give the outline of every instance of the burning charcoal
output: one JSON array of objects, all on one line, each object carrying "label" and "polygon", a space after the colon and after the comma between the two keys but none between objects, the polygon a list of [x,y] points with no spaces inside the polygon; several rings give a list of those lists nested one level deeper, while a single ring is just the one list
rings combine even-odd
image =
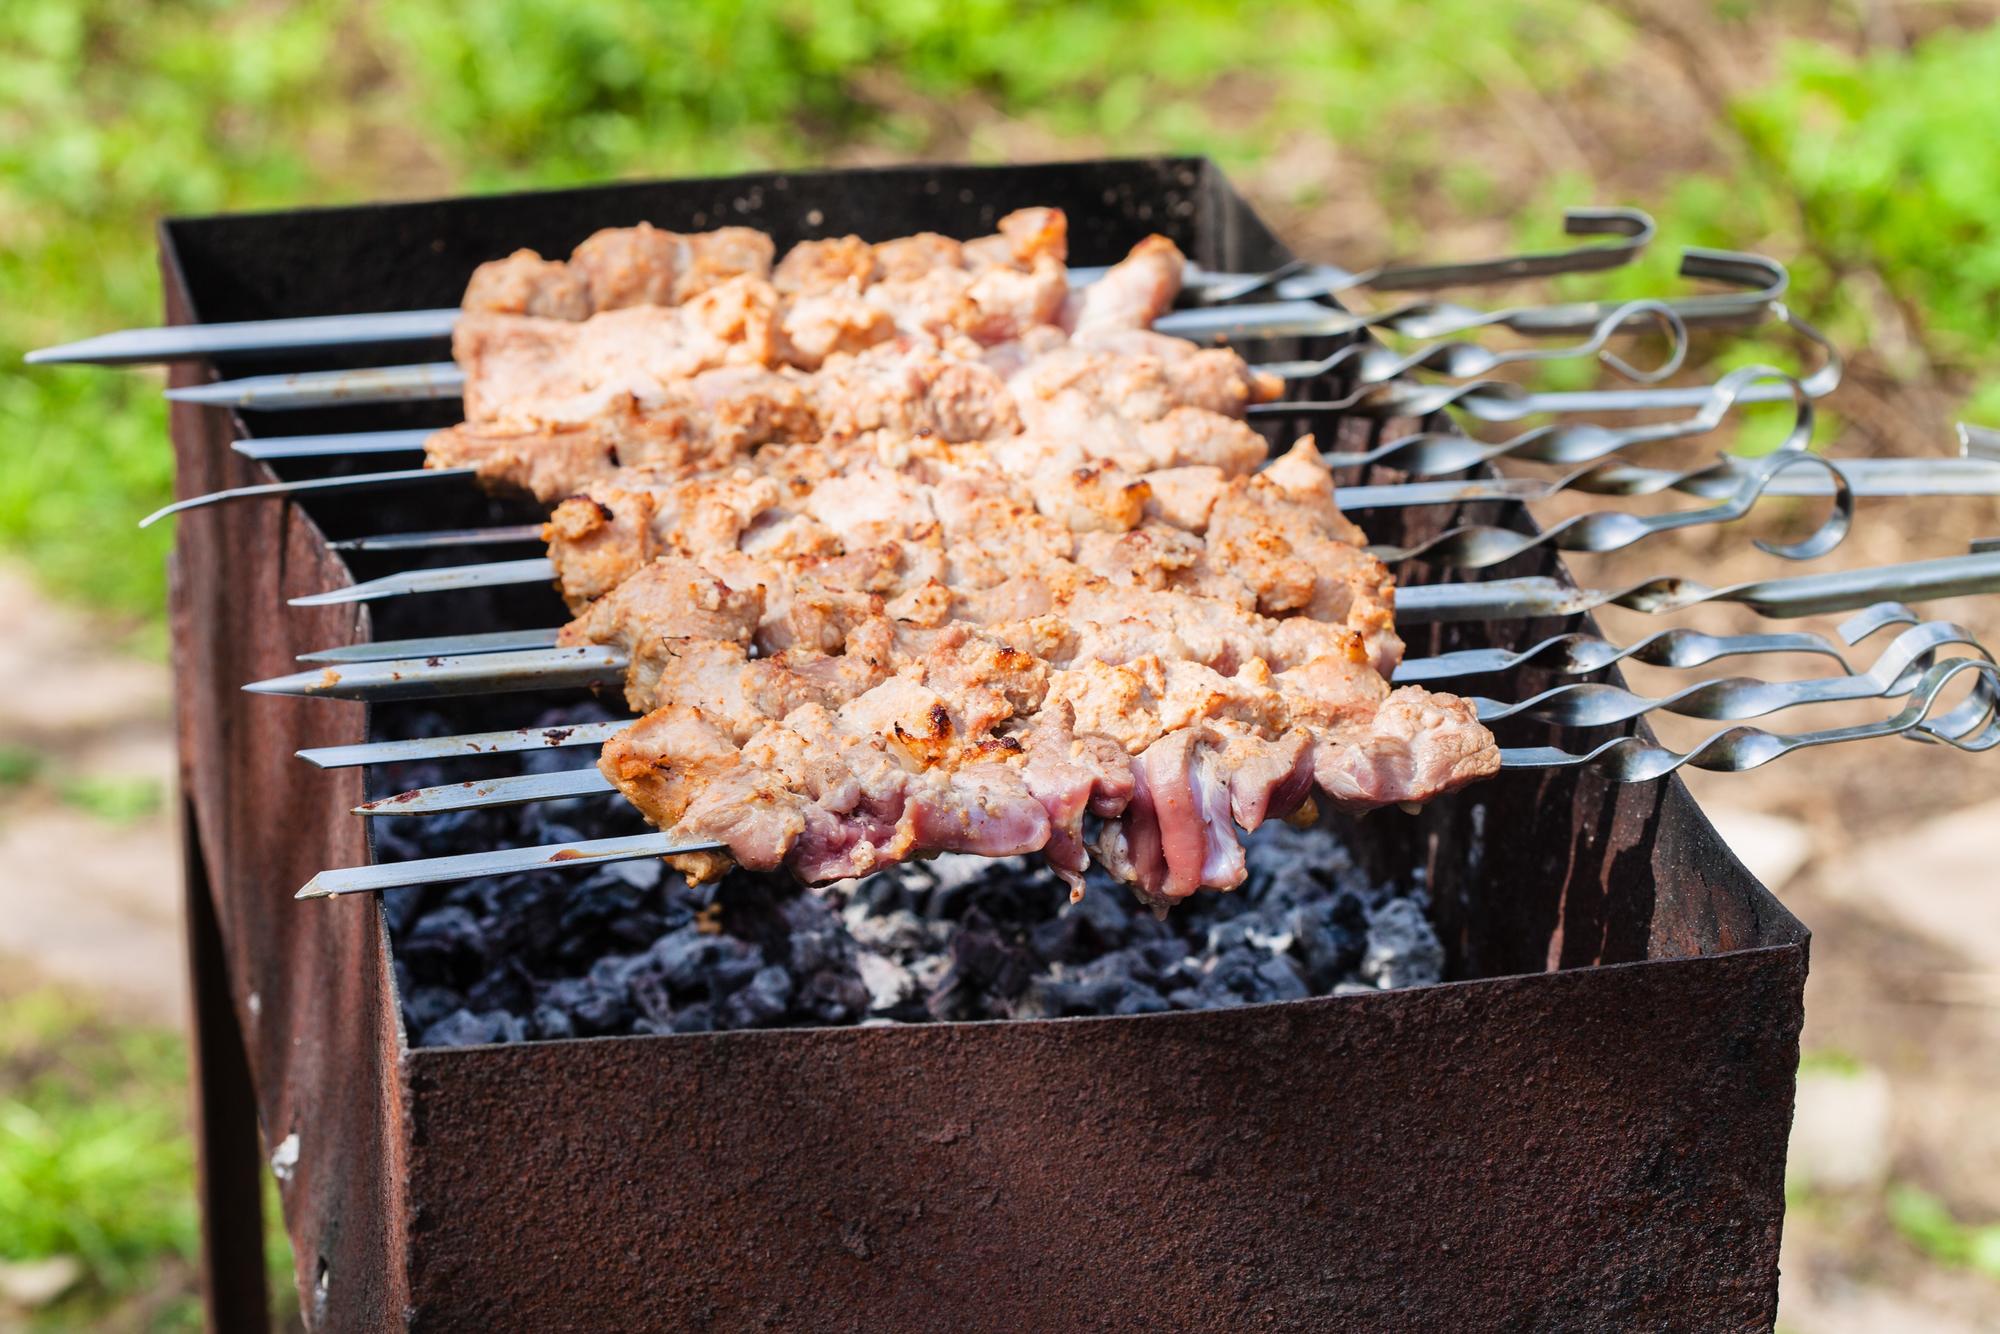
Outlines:
[{"label": "burning charcoal", "polygon": [[718,937],[708,972],[710,992],[717,997],[732,993],[749,983],[765,965],[763,953],[756,945],[728,937]]},{"label": "burning charcoal", "polygon": [[1368,945],[1359,969],[1362,977],[1385,989],[1437,983],[1443,977],[1444,950],[1420,906],[1410,898],[1390,899],[1368,915]]},{"label": "burning charcoal", "polygon": [[869,1008],[870,994],[857,969],[855,944],[825,902],[813,896],[803,894],[785,907],[785,917],[792,927],[788,957],[789,968],[799,983],[794,1007],[806,1016],[824,1024],[856,1022]]},{"label": "burning charcoal", "polygon": [[573,1020],[568,1013],[552,1005],[545,1004],[536,1006],[530,1018],[529,1025],[533,1037],[545,1040],[567,1039],[578,1035]]},{"label": "burning charcoal", "polygon": [[939,1019],[966,1019],[999,1017],[1007,1013],[1007,1004],[1022,993],[1035,972],[1034,956],[1024,943],[987,920],[981,912],[964,924],[950,944],[948,970],[927,1004],[932,1014]]},{"label": "burning charcoal", "polygon": [[576,1031],[587,1034],[611,1032],[623,1029],[630,1022],[631,1010],[622,980],[614,975],[624,960],[605,960],[611,967],[600,966],[584,977],[559,979],[542,987],[539,1009],[551,1009],[566,1015]]},{"label": "burning charcoal", "polygon": [[582,963],[607,949],[641,949],[655,941],[669,926],[685,923],[693,914],[683,909],[676,924],[660,911],[658,895],[615,875],[593,875],[578,885],[561,885],[562,897],[552,900],[558,912],[549,946],[551,953],[568,964]]},{"label": "burning charcoal", "polygon": [[466,992],[466,1005],[481,1011],[502,1010],[517,1013],[525,1011],[532,1005],[532,989],[518,964],[510,961],[501,965],[472,985]]},{"label": "burning charcoal", "polygon": [[1253,947],[1245,946],[1221,958],[1202,984],[1201,995],[1207,1003],[1223,1007],[1304,998],[1313,993],[1291,960],[1266,954]]},{"label": "burning charcoal", "polygon": [[1345,891],[1332,898],[1324,898],[1294,910],[1290,923],[1308,980],[1315,992],[1324,994],[1359,968],[1367,940],[1368,918],[1358,897]]},{"label": "burning charcoal", "polygon": [[391,936],[399,936],[409,930],[423,902],[428,886],[409,886],[386,891],[382,896],[382,907]]},{"label": "burning charcoal", "polygon": [[860,951],[857,956],[857,970],[866,992],[866,1003],[871,1012],[879,1014],[895,1014],[916,998],[919,988],[916,978],[900,962],[873,951]]},{"label": "burning charcoal", "polygon": [[[1090,888],[1081,901],[1063,906],[1058,915],[1034,928],[1033,941],[1036,954],[1049,963],[1081,962],[1123,947],[1134,933],[1135,916],[1131,897],[1117,888],[1101,890]],[[1144,920],[1157,925],[1157,920],[1146,914]]]},{"label": "burning charcoal", "polygon": [[404,1009],[406,1025],[411,1032],[423,1032],[453,1012],[464,1007],[464,998],[460,993],[450,988],[434,986],[419,986],[404,992]]},{"label": "burning charcoal", "polygon": [[794,1007],[801,1015],[823,1024],[837,1025],[857,1022],[869,1011],[871,996],[859,973],[826,971],[804,977],[794,999]]},{"label": "burning charcoal", "polygon": [[477,1013],[461,1008],[428,1028],[422,1034],[421,1045],[452,1047],[523,1041],[526,1036],[526,1026],[519,1017],[499,1011]]},{"label": "burning charcoal", "polygon": [[485,953],[485,934],[472,914],[463,907],[447,906],[420,917],[400,947],[414,974],[434,981],[468,983],[480,976]]},{"label": "burning charcoal", "polygon": [[1114,1015],[1132,1015],[1165,1012],[1171,1008],[1167,1000],[1151,987],[1135,981],[1125,991],[1109,1012]]},{"label": "burning charcoal", "polygon": [[649,1030],[681,1033],[697,1033],[714,1031],[716,1025],[711,1007],[706,1004],[699,1003],[685,1007],[677,1012],[668,1028]]},{"label": "burning charcoal", "polygon": [[720,1027],[735,1029],[767,1026],[784,1017],[791,1002],[794,986],[791,974],[783,967],[772,965],[759,969],[742,988],[725,999],[716,1009]]},{"label": "burning charcoal", "polygon": [[717,946],[717,937],[701,934],[694,926],[686,926],[661,937],[643,957],[651,961],[668,986],[684,992],[691,992],[704,987],[705,972]]},{"label": "burning charcoal", "polygon": [[[1246,882],[1233,894],[1200,893],[1160,920],[1095,870],[1079,903],[1047,869],[1024,860],[945,855],[809,894],[785,877],[737,871],[712,884],[690,887],[656,860],[617,864],[565,877],[514,876],[390,893],[383,903],[409,1032],[423,1042],[539,1039],[776,1026],[1143,1013],[1254,1003],[1437,980],[1444,958],[1425,916],[1419,884],[1371,885],[1330,831],[1271,824],[1245,839]],[[616,802],[568,801],[377,824],[377,851],[385,860],[635,833],[634,814]],[[376,782],[383,792],[483,776],[491,766],[454,762],[409,765]],[[402,734],[442,735],[468,730],[465,717],[398,715]],[[610,716],[598,703],[547,712],[535,725],[554,728]],[[589,760],[582,751],[540,753],[522,768],[573,767]]]},{"label": "burning charcoal", "polygon": [[1015,1017],[1050,1017],[1150,1013],[1169,1009],[1168,1001],[1138,973],[1149,970],[1148,962],[1139,950],[1127,950],[1103,956],[1074,969],[1058,968],[1052,976],[1037,979],[1014,1011]]}]

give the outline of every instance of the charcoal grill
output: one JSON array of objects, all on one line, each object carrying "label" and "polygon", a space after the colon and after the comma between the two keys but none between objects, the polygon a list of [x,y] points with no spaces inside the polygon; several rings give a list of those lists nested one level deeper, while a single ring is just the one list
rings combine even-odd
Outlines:
[{"label": "charcoal grill", "polygon": [[[321,869],[367,860],[360,771],[310,770],[290,752],[369,739],[367,707],[241,693],[242,684],[291,671],[295,654],[373,637],[549,623],[537,590],[452,600],[448,609],[285,603],[378,572],[328,543],[361,532],[524,519],[496,501],[434,490],[223,508],[182,523],[171,567],[198,1074],[206,1299],[214,1328],[263,1327],[258,1175],[275,1164],[305,1317],[312,1328],[936,1329],[1763,1328],[1774,1320],[1783,1177],[1807,962],[1807,932],[1732,856],[1679,781],[1617,786],[1584,769],[1510,775],[1410,815],[1382,811],[1351,833],[1353,849],[1386,871],[1425,868],[1453,980],[1440,986],[1219,1011],[1126,1018],[608,1038],[455,1049],[415,1049],[402,1026],[382,908],[368,896],[299,905],[291,892]],[[160,234],[168,316],[175,323],[450,306],[475,263],[524,245],[558,254],[599,226],[753,224],[785,242],[812,231],[978,233],[1009,208],[1048,203],[1068,210],[1078,262],[1106,261],[1157,229],[1212,269],[1269,270],[1290,256],[1210,162],[1148,158],[995,168],[913,168],[628,184],[532,195],[169,221]],[[451,406],[407,402],[255,417],[178,404],[171,416],[181,495],[274,480],[273,467],[231,451],[236,436],[445,425]],[[1410,651],[1530,644],[1574,621],[1426,627]],[[1415,545],[1454,523],[1503,520],[1490,506],[1402,511],[1381,538]],[[232,364],[238,374],[334,368],[384,354],[327,349]],[[1338,443],[1362,449],[1388,428],[1348,422]],[[1559,570],[1538,548],[1492,574]],[[390,350],[387,360],[436,360],[434,343]],[[1554,680],[1526,669],[1523,695]]]}]

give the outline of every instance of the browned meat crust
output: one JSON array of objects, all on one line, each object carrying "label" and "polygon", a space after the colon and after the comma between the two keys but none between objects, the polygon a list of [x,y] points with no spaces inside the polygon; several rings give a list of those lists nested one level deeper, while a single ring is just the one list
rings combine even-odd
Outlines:
[{"label": "browned meat crust", "polygon": [[[1240,829],[1290,814],[1317,793],[1348,810],[1427,799],[1495,771],[1498,750],[1462,700],[1384,683],[1401,650],[1391,620],[1392,580],[1333,506],[1331,478],[1308,439],[1261,474],[1216,478],[1206,526],[1182,530],[1135,513],[1122,532],[1070,525],[1042,514],[1024,478],[1007,472],[982,445],[908,456],[899,467],[851,461],[840,476],[783,484],[754,470],[569,500],[549,527],[566,590],[583,608],[564,641],[620,644],[632,657],[627,703],[647,717],[606,746],[601,768],[652,821],[693,838],[720,838],[743,864],[832,881],[934,850],[1041,854],[1078,882],[1091,850],[1155,905],[1241,881]],[[1103,539],[1150,546],[1165,557],[1110,562]],[[1253,560],[1229,548],[1260,522]]]}]

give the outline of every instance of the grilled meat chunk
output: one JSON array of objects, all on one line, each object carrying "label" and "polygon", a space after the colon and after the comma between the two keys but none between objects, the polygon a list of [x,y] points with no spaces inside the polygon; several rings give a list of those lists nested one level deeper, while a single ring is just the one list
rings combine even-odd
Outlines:
[{"label": "grilled meat chunk", "polygon": [[[933,267],[909,276],[847,281],[823,289],[787,290],[779,283],[741,275],[689,288],[673,304],[627,304],[574,320],[576,305],[593,300],[587,290],[544,315],[524,304],[521,313],[468,312],[454,332],[454,357],[465,373],[464,405],[468,421],[514,424],[586,421],[627,397],[642,402],[670,398],[679,381],[722,366],[815,369],[902,337],[924,338],[957,361],[975,361],[1026,337],[1047,350],[1067,337],[1058,327],[1069,292],[1066,271],[1058,256],[1037,251],[1030,266]],[[1163,340],[1132,349],[1159,358],[1195,359],[1195,369],[1175,372],[1188,388],[1228,400],[1231,390],[1205,383],[1243,377],[1240,360],[1226,353],[1223,368],[1206,368],[1193,346]],[[1095,319],[1089,337],[1108,339],[1138,333],[1171,304],[1174,291],[1153,286],[1153,298],[1128,300]],[[632,267],[615,258],[637,243],[630,237],[601,245],[592,268],[563,271],[625,297],[633,293]],[[1160,249],[1148,241],[1098,285],[1135,286],[1124,274],[1129,266],[1152,269]]]},{"label": "grilled meat chunk", "polygon": [[636,305],[677,305],[733,277],[767,277],[772,270],[773,244],[767,234],[738,226],[692,234],[671,233],[641,222],[637,227],[600,230],[578,246],[569,261],[545,260],[533,250],[524,249],[475,269],[461,304],[465,314],[523,315],[580,322],[594,313]]},{"label": "grilled meat chunk", "polygon": [[[1330,475],[1307,440],[1262,474],[1222,480],[1206,532],[1142,524],[1125,534],[1171,533],[1187,558],[1163,581],[1115,577],[1085,560],[1097,527],[1078,533],[1038,511],[1025,483],[979,446],[914,456],[899,470],[874,461],[814,484],[781,485],[749,468],[607,503],[580,497],[560,507],[550,535],[570,595],[611,584],[564,633],[564,642],[618,643],[632,655],[626,700],[647,718],[606,746],[601,768],[653,822],[690,838],[718,838],[747,866],[787,866],[810,881],[844,878],[929,851],[1040,852],[1078,885],[1089,849],[1155,906],[1241,881],[1240,830],[1293,813],[1318,792],[1347,810],[1431,798],[1496,770],[1498,750],[1462,700],[1385,684],[1397,656],[1388,573],[1352,545],[1358,534],[1333,505]],[[1210,543],[1245,541],[1242,528],[1260,513],[1282,548],[1240,568],[1211,560]],[[695,616],[721,617],[727,633],[687,633]],[[618,513],[627,504],[673,522],[653,528]],[[620,564],[666,550],[621,580],[602,563]],[[1313,565],[1303,580],[1286,563],[1296,550]]]},{"label": "grilled meat chunk", "polygon": [[[475,466],[489,487],[529,492],[546,504],[593,487],[623,465],[692,471],[728,466],[773,443],[846,442],[877,435],[900,440],[991,441],[1013,452],[1010,466],[1061,492],[1072,488],[1064,478],[1087,465],[1135,473],[1209,465],[1236,476],[1264,459],[1265,441],[1239,419],[1244,398],[1207,394],[1202,380],[1174,378],[1154,353],[1092,354],[1095,386],[1144,385],[1142,391],[1090,400],[1062,374],[1040,378],[1039,359],[1022,361],[1009,381],[987,362],[951,356],[926,337],[900,337],[810,374],[745,365],[723,366],[633,392],[598,392],[543,400],[520,420],[469,422],[438,433],[426,443],[428,467]],[[1248,376],[1236,354],[1216,349],[1212,359],[1226,358]],[[1048,356],[1074,362],[1065,343]],[[1175,478],[1183,491],[1193,479]]]}]

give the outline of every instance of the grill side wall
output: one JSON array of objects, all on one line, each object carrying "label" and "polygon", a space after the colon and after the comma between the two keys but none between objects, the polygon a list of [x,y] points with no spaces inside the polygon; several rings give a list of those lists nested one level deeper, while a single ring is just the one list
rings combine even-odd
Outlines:
[{"label": "grill side wall", "polygon": [[[367,637],[366,610],[287,607],[287,598],[351,581],[307,513],[295,506],[256,503],[220,507],[180,519],[170,569],[170,613],[181,783],[201,857],[222,949],[220,985],[226,988],[248,1062],[266,1163],[295,1134],[297,1157],[280,1189],[302,1308],[315,1329],[374,1329],[408,1305],[402,1199],[402,1102],[395,1062],[401,1036],[379,911],[373,899],[297,904],[292,893],[321,868],[366,860],[364,830],[349,810],[362,796],[357,772],[319,773],[293,757],[298,748],[353,743],[366,739],[366,712],[358,705],[246,695],[241,684],[296,669],[295,653]],[[233,426],[225,415],[175,405],[171,419],[179,495],[271,480],[269,472],[230,450]],[[168,322],[189,322],[196,310],[169,241],[162,244]],[[175,384],[202,379],[185,365],[171,374]]]},{"label": "grill side wall", "polygon": [[1140,1019],[632,1039],[412,1054],[412,1179],[423,1198],[412,1275],[416,1327],[946,1329],[1759,1329],[1771,1325],[1803,955],[1785,948],[1246,1009]]}]

